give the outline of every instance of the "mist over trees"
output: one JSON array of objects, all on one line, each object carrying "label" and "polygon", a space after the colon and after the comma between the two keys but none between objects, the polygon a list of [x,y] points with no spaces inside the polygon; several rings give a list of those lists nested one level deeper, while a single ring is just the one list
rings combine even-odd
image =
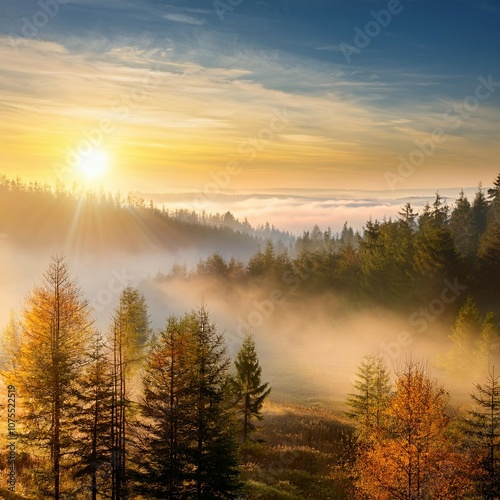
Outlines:
[{"label": "mist over trees", "polygon": [[[54,255],[40,285],[33,286],[20,312],[14,311],[2,331],[0,367],[4,384],[17,387],[17,416],[19,484],[25,498],[126,499],[337,498],[341,499],[494,498],[499,497],[500,388],[497,374],[500,357],[499,290],[500,238],[500,175],[490,190],[479,189],[471,201],[462,193],[452,207],[439,195],[418,214],[409,203],[402,207],[396,219],[368,220],[361,235],[346,224],[338,235],[316,226],[295,240],[280,239],[278,230],[263,227],[277,239],[264,240],[229,215],[215,217],[168,213],[131,197],[127,202],[105,195],[76,195],[60,186],[57,192],[35,185],[3,180],[0,187],[0,205],[10,211],[14,202],[39,203],[41,218],[56,206],[67,207],[40,234],[40,242],[61,238],[59,224],[79,207],[88,231],[123,225],[103,238],[112,246],[141,250],[146,233],[164,249],[185,245],[212,244],[214,252],[191,269],[179,262],[170,272],[140,283],[146,287],[153,283],[177,292],[179,283],[202,294],[207,283],[221,302],[227,301],[226,316],[238,314],[230,309],[248,290],[260,316],[281,310],[285,319],[295,308],[301,311],[299,324],[286,339],[300,350],[321,336],[307,336],[324,326],[314,315],[322,309],[327,322],[343,322],[347,308],[353,316],[364,311],[387,311],[404,318],[414,328],[414,336],[439,342],[440,352],[426,362],[416,357],[388,359],[387,352],[367,352],[341,402],[308,400],[294,406],[275,398],[275,379],[269,377],[258,355],[264,336],[252,335],[252,320],[229,354],[228,337],[234,343],[234,332],[221,332],[206,307],[174,315],[170,303],[162,301],[163,324],[151,323],[148,295],[132,284],[124,285],[103,332],[96,327],[92,311],[63,257]],[[471,397],[455,406],[452,393],[439,380],[465,380]],[[217,250],[216,240],[248,252],[247,261],[227,256]],[[280,350],[273,342],[288,324],[276,321],[266,332],[270,340],[263,351]],[[11,221],[0,227],[20,245],[27,244],[27,235]],[[290,373],[298,368],[292,356],[285,362]],[[378,336],[367,318],[366,335]],[[328,345],[337,347],[344,339],[339,335]],[[335,366],[327,383],[336,385]],[[36,221],[30,221],[26,230],[35,231]]]},{"label": "mist over trees", "polygon": [[[26,300],[21,319],[18,323],[13,315],[2,336],[2,346],[8,350],[3,362],[2,377],[6,383],[16,388],[18,396],[17,436],[25,456],[31,457],[33,477],[24,481],[23,488],[38,498],[110,498],[116,500],[130,498],[215,498],[226,499],[237,498],[242,486],[238,468],[238,403],[243,395],[247,400],[246,416],[261,418],[260,409],[265,398],[269,393],[268,384],[260,384],[260,368],[253,343],[246,342],[246,360],[251,363],[235,380],[230,372],[231,361],[227,355],[223,334],[217,332],[206,308],[202,307],[180,318],[170,317],[165,328],[153,337],[145,297],[130,284],[122,290],[117,308],[110,321],[109,334],[105,336],[95,328],[88,303],[70,273],[64,257],[54,256],[40,286],[35,286]],[[243,387],[234,382],[242,381],[246,373],[249,379]],[[256,430],[249,421],[244,432]]]},{"label": "mist over trees", "polygon": [[22,248],[36,248],[42,251],[56,247],[67,252],[75,249],[101,255],[111,252],[172,252],[190,248],[199,250],[217,249],[221,252],[231,251],[247,258],[258,248],[258,244],[267,238],[288,243],[295,239],[289,234],[267,224],[254,228],[246,221],[240,222],[229,212],[222,214],[199,213],[188,209],[169,210],[164,207],[160,208],[132,193],[125,197],[120,193],[85,191],[74,185],[70,188],[58,182],[55,187],[34,182],[26,184],[20,179],[12,180],[0,175],[0,233],[10,244]]}]

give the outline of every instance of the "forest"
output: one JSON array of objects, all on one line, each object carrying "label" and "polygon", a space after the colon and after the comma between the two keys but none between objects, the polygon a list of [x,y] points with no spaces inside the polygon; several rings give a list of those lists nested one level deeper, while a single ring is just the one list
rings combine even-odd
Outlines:
[{"label": "forest", "polygon": [[[500,497],[500,323],[500,174],[489,189],[479,188],[471,201],[461,192],[452,207],[439,195],[418,214],[409,203],[402,207],[396,219],[368,220],[360,235],[346,223],[339,235],[316,226],[296,238],[271,226],[254,228],[228,214],[214,216],[161,209],[133,196],[83,193],[58,185],[55,189],[2,178],[0,189],[0,245],[35,250],[48,263],[42,277],[35,277],[19,309],[12,312],[1,336],[2,416],[1,494],[6,498],[105,499],[321,499],[494,499]],[[71,243],[96,257],[114,251],[136,254],[152,250],[167,253],[190,247],[203,249],[197,264],[187,264],[178,252],[175,265],[122,288],[107,318],[98,317],[72,270],[79,257],[67,243],[67,235],[77,224],[81,240]],[[277,368],[276,351],[280,351],[285,367]],[[298,358],[308,349],[313,349],[309,358]],[[315,364],[321,385],[312,375]]]}]

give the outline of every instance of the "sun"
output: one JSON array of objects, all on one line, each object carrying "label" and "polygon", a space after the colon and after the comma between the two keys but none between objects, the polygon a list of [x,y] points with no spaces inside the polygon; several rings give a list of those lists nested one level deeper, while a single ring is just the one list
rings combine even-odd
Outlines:
[{"label": "sun", "polygon": [[95,150],[82,157],[81,161],[79,165],[79,169],[82,175],[89,179],[93,179],[94,180],[102,177],[105,173],[108,168],[109,161],[107,155],[103,151]]}]

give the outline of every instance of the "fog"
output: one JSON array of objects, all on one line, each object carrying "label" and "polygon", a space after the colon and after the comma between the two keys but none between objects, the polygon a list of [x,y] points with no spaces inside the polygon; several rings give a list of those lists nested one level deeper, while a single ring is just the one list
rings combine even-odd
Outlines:
[{"label": "fog", "polygon": [[[263,379],[272,383],[274,399],[313,404],[333,404],[338,410],[344,406],[346,395],[351,391],[357,368],[366,354],[382,354],[393,371],[400,369],[409,358],[426,360],[433,373],[454,395],[457,401],[465,401],[473,388],[472,383],[480,382],[467,371],[462,380],[449,377],[439,366],[439,358],[446,353],[450,319],[445,311],[422,330],[409,318],[379,307],[365,307],[348,301],[338,294],[330,293],[319,296],[306,296],[303,292],[304,281],[299,278],[286,280],[270,288],[261,286],[237,284],[209,277],[186,280],[176,278],[163,281],[155,279],[158,273],[168,274],[174,263],[184,263],[192,269],[201,258],[208,257],[195,249],[174,253],[129,254],[114,252],[103,258],[101,252],[98,259],[89,253],[67,254],[66,258],[72,275],[78,282],[94,311],[96,323],[101,330],[107,331],[110,318],[118,303],[120,292],[127,283],[135,285],[145,294],[153,327],[156,331],[164,326],[166,318],[172,314],[179,315],[206,304],[219,331],[224,331],[229,353],[234,358],[246,332],[254,335],[263,370]],[[2,278],[0,289],[0,326],[6,325],[11,308],[19,312],[27,294],[40,280],[50,261],[50,255],[12,247],[4,240],[0,245],[0,271]],[[415,304],[416,311],[422,304]]]},{"label": "fog", "polygon": [[432,374],[452,392],[456,402],[464,402],[472,388],[471,376],[467,373],[462,380],[449,377],[439,364],[449,347],[445,340],[449,334],[449,318],[438,318],[424,331],[415,328],[409,318],[378,307],[363,308],[346,300],[334,293],[304,299],[293,295],[295,286],[286,283],[269,288],[232,285],[214,278],[199,278],[189,281],[173,279],[164,282],[148,281],[142,284],[149,301],[155,324],[164,320],[165,313],[181,314],[203,304],[207,306],[219,331],[224,331],[230,356],[234,357],[241,345],[243,336],[248,332],[253,334],[263,369],[263,378],[272,385],[274,399],[313,404],[329,404],[340,410],[344,407],[346,395],[352,391],[357,369],[366,354],[382,354],[394,373],[402,369],[407,361],[421,359],[427,363]]},{"label": "fog", "polygon": [[[251,225],[256,226],[268,222],[282,230],[297,234],[310,229],[316,224],[325,229],[329,227],[335,232],[340,232],[345,221],[356,230],[361,231],[367,220],[371,219],[396,218],[398,212],[407,202],[411,203],[416,212],[420,212],[426,203],[433,203],[436,193],[433,189],[423,190],[353,191],[339,190],[295,190],[265,191],[257,193],[239,194],[223,193],[206,195],[193,193],[171,194],[167,193],[161,194],[154,193],[142,194],[145,199],[151,199],[160,206],[164,205],[172,209],[186,209],[198,211],[205,210],[209,213],[224,213],[229,211],[241,220],[247,219]],[[459,195],[461,188],[448,188],[439,191],[451,207]],[[465,193],[472,201],[476,188],[464,188]]]}]

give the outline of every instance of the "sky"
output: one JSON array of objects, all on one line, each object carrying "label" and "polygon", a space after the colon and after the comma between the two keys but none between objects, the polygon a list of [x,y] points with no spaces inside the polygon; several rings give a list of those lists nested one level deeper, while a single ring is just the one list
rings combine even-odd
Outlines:
[{"label": "sky", "polygon": [[355,0],[195,0],[173,1],[133,0],[2,0],[0,18],[0,107],[1,173],[33,181],[103,185],[105,189],[151,193],[197,193],[192,202],[194,209],[221,193],[254,193],[320,189],[326,199],[329,190],[383,190],[397,194],[402,190],[434,190],[490,185],[499,172],[500,128],[500,3],[496,0]]}]

